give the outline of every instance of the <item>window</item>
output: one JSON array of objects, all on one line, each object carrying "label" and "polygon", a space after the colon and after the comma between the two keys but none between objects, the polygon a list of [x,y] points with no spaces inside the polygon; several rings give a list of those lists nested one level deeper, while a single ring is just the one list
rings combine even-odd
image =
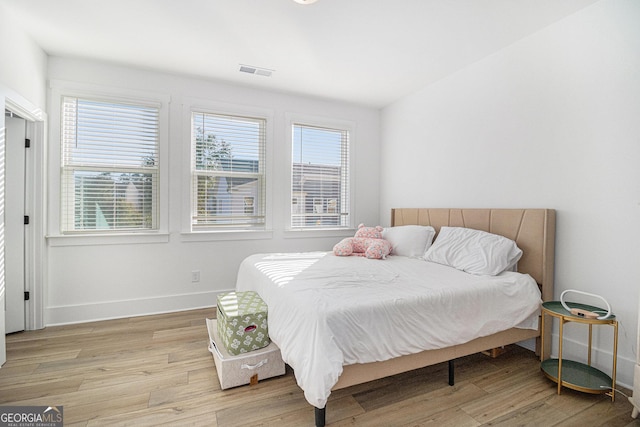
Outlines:
[{"label": "window", "polygon": [[350,222],[349,213],[350,209],[349,180],[349,131],[342,129],[334,129],[293,123],[292,128],[291,201],[291,228],[325,228],[348,227]]},{"label": "window", "polygon": [[61,227],[62,233],[79,232],[98,232],[158,230],[159,130],[159,106],[142,105],[64,96],[62,100],[61,125],[62,151],[61,168],[61,200],[62,206]]},{"label": "window", "polygon": [[266,119],[199,112],[192,112],[191,117],[192,124],[191,143],[192,150],[191,215],[191,230],[197,230],[233,228],[263,228],[265,223],[265,161]]}]

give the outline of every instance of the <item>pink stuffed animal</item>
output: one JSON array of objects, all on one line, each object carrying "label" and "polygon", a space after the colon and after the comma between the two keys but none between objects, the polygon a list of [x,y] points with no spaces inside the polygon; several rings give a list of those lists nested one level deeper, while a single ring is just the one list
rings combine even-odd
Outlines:
[{"label": "pink stuffed animal", "polygon": [[333,253],[338,256],[348,256],[352,255],[359,256],[364,256],[370,259],[385,259],[390,253],[392,248],[390,242],[382,238],[382,233],[383,229],[381,226],[371,227],[365,227],[364,224],[360,224],[356,232],[354,237],[344,239],[335,245],[333,249]]}]

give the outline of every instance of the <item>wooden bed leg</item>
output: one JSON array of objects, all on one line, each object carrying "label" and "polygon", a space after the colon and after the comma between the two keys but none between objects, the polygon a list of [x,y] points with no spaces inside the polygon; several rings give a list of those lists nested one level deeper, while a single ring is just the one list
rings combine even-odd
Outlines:
[{"label": "wooden bed leg", "polygon": [[315,426],[318,427],[324,427],[325,425],[326,407],[321,409],[316,407],[315,408]]},{"label": "wooden bed leg", "polygon": [[453,360],[449,360],[448,363],[449,383],[450,387],[454,385],[454,362]]}]

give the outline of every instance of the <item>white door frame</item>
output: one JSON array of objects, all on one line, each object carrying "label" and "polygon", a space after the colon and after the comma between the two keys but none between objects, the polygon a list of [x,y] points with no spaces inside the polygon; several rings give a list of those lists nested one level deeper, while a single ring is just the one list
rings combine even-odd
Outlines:
[{"label": "white door frame", "polygon": [[25,330],[32,330],[44,328],[44,303],[47,278],[47,257],[45,236],[46,212],[46,181],[47,173],[46,114],[41,110],[32,106],[28,102],[6,97],[4,101],[4,108],[27,120],[26,136],[31,142],[31,147],[26,151],[25,214],[30,216],[30,224],[25,227],[25,290],[30,293],[30,298],[26,303],[26,315]]}]

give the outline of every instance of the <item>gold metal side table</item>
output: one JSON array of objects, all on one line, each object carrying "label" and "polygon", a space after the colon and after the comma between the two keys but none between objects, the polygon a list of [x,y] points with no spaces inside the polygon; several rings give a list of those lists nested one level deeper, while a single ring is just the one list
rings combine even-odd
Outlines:
[{"label": "gold metal side table", "polygon": [[[551,358],[541,361],[541,369],[547,377],[558,384],[558,394],[560,394],[562,386],[579,391],[594,394],[604,393],[610,396],[613,402],[615,398],[616,372],[618,329],[618,322],[614,315],[602,320],[587,318],[572,314],[563,307],[560,301],[551,301],[542,303],[541,330],[545,331],[545,315],[559,319],[559,343],[557,359]],[[591,365],[592,341],[592,325],[610,325],[614,327],[613,338],[613,363],[611,377]],[[587,324],[589,329],[588,348],[588,360],[587,364],[563,358],[563,330],[566,322],[573,322]],[[604,311],[600,308],[583,304],[566,302],[567,306],[588,311]],[[541,355],[545,354],[545,344],[544,333],[541,337]]]}]

